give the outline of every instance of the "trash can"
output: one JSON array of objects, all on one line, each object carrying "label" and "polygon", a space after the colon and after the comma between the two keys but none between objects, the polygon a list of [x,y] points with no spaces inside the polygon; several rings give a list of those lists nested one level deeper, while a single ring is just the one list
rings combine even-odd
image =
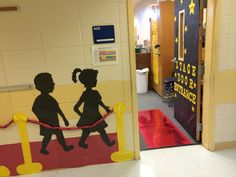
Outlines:
[{"label": "trash can", "polygon": [[136,76],[137,92],[138,94],[147,93],[148,89],[148,75],[149,69],[147,68],[143,68],[145,69],[139,70],[140,69],[136,70]]}]

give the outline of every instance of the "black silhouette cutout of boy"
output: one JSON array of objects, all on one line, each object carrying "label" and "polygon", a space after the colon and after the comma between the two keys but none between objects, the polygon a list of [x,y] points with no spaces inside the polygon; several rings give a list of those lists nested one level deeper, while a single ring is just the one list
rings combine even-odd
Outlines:
[{"label": "black silhouette cutout of boy", "polygon": [[[39,122],[47,124],[53,127],[60,127],[59,123],[58,114],[61,116],[66,126],[69,126],[69,123],[64,114],[60,108],[58,103],[49,93],[53,92],[55,83],[54,85],[53,79],[50,73],[41,73],[37,75],[36,75],[34,79],[34,81],[36,89],[40,91],[41,93],[35,100],[33,104],[32,110],[36,116],[38,118]],[[65,139],[61,130],[55,129],[57,130],[54,130],[40,126],[40,135],[44,136],[42,143],[40,152],[45,155],[49,154],[49,152],[46,148],[50,141],[53,134],[56,135],[58,141],[61,145],[65,151],[69,151],[73,149],[72,145],[67,146],[66,143]]]},{"label": "black silhouette cutout of boy", "polygon": [[[77,124],[78,128],[80,126],[91,125],[102,118],[102,116],[100,112],[99,111],[99,105],[104,108],[107,113],[111,111],[110,110],[109,107],[105,105],[102,101],[102,98],[98,91],[91,88],[96,87],[97,83],[97,77],[98,71],[93,69],[86,69],[82,70],[77,68],[73,71],[72,78],[72,79],[76,84],[77,80],[77,73],[80,73],[78,78],[80,82],[84,85],[86,89],[82,94],[79,100],[74,107],[74,111],[80,116],[80,119]],[[97,125],[91,128],[84,128],[79,142],[79,146],[86,149],[89,146],[85,142],[91,132],[99,131],[97,132],[99,132],[102,139],[108,147],[109,146],[113,146],[115,143],[115,141],[110,141],[105,129],[108,125],[104,120]],[[83,102],[84,104],[82,113],[80,112],[79,107],[80,107]]]}]

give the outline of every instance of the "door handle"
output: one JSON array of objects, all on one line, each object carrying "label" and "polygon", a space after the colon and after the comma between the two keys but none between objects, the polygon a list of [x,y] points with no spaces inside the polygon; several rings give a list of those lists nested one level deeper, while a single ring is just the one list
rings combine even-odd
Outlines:
[{"label": "door handle", "polygon": [[174,58],[170,61],[173,61],[175,63],[178,61],[176,60],[178,59]]}]

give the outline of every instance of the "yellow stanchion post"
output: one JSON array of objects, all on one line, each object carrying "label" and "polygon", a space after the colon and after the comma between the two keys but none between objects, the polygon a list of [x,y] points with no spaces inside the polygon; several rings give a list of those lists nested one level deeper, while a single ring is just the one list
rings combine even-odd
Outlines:
[{"label": "yellow stanchion post", "polygon": [[118,141],[118,151],[113,153],[112,153],[111,157],[112,161],[117,162],[122,162],[134,159],[134,152],[128,151],[125,146],[124,126],[124,119],[125,105],[122,103],[116,103],[114,107],[114,111],[116,115],[116,125]]},{"label": "yellow stanchion post", "polygon": [[28,120],[27,115],[23,114],[16,114],[13,119],[16,124],[17,124],[20,136],[22,150],[23,152],[24,164],[19,165],[16,170],[17,170],[18,174],[23,175],[29,174],[38,173],[42,171],[42,165],[39,163],[32,163],[32,159],[30,146],[28,138],[27,127],[26,128],[27,118]]},{"label": "yellow stanchion post", "polygon": [[10,176],[10,172],[9,169],[4,166],[0,166],[0,177],[6,177]]}]

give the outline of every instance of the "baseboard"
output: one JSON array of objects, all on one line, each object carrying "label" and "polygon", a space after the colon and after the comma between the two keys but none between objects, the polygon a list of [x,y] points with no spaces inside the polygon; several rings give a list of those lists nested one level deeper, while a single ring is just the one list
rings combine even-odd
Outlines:
[{"label": "baseboard", "polygon": [[232,141],[234,142],[229,142],[215,143],[215,149],[214,147],[215,151],[226,149],[235,148],[236,148],[236,141]]}]

